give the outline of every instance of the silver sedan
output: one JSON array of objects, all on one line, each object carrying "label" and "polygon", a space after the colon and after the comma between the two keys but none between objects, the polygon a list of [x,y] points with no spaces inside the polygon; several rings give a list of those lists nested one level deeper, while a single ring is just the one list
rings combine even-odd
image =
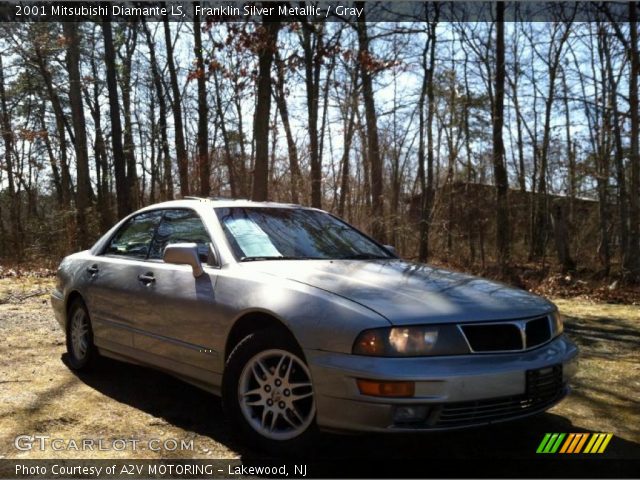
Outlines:
[{"label": "silver sedan", "polygon": [[541,297],[488,280],[398,259],[392,247],[381,245],[335,216],[320,210],[282,204],[191,198],[153,205],[133,213],[111,229],[92,248],[66,257],[58,268],[57,285],[51,297],[54,313],[66,334],[69,364],[75,369],[89,369],[99,355],[155,367],[223,397],[224,409],[248,443],[278,451],[303,446],[317,430],[401,432],[453,429],[508,420],[542,412],[561,400],[568,392],[568,380],[576,371],[577,348],[563,333],[563,322],[555,306]]}]

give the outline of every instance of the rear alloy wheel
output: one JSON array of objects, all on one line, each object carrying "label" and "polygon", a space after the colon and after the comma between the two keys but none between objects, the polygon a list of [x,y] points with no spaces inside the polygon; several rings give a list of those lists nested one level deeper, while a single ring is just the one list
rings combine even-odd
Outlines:
[{"label": "rear alloy wheel", "polygon": [[66,340],[67,350],[69,357],[69,364],[73,370],[86,370],[90,368],[97,355],[93,341],[93,335],[89,315],[85,305],[81,300],[76,300],[69,309],[67,324]]},{"label": "rear alloy wheel", "polygon": [[292,453],[299,450],[314,433],[316,409],[313,387],[310,372],[296,344],[286,336],[277,331],[262,331],[248,336],[234,349],[228,360],[224,384],[224,399],[225,407],[235,421],[240,425],[246,439],[255,446],[277,453]]}]

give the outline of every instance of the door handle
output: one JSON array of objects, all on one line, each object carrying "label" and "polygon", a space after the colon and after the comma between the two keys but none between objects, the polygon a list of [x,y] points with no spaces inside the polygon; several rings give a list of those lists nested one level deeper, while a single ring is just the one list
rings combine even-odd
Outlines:
[{"label": "door handle", "polygon": [[86,269],[87,272],[93,276],[98,273],[99,270],[97,265],[95,264]]},{"label": "door handle", "polygon": [[155,278],[152,272],[147,272],[149,273],[139,275],[137,279],[146,285],[152,284],[151,283],[155,282]]}]

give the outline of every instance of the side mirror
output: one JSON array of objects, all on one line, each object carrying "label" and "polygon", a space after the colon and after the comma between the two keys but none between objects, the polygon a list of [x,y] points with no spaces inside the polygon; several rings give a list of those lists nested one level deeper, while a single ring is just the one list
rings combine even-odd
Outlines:
[{"label": "side mirror", "polygon": [[180,264],[190,265],[192,268],[194,277],[200,277],[204,272],[199,256],[197,244],[193,243],[177,243],[175,244],[171,244],[166,247],[164,251],[163,259],[165,263]]},{"label": "side mirror", "polygon": [[399,257],[398,253],[395,247],[391,245],[383,245],[385,249],[392,253],[394,255],[398,257]]}]

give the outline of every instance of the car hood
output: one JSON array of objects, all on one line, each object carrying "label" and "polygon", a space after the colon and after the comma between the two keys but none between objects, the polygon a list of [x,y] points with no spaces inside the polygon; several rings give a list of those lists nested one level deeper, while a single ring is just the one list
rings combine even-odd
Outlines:
[{"label": "car hood", "polygon": [[542,298],[524,291],[496,282],[477,277],[399,260],[376,260],[372,261],[354,260],[288,260],[284,261],[260,261],[241,265],[244,267],[318,288],[348,299],[374,311],[383,316],[393,324],[400,325],[430,323],[471,322],[523,318],[548,313],[555,309],[553,304]]}]

